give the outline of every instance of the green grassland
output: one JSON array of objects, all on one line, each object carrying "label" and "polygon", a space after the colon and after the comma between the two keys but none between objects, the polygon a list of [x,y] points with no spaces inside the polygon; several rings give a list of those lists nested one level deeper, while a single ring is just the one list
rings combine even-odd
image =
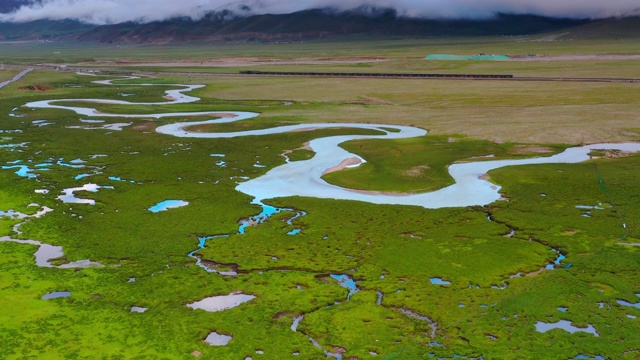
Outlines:
[{"label": "green grassland", "polygon": [[343,39],[337,38],[289,43],[249,43],[245,44],[235,43],[223,45],[200,42],[161,44],[97,44],[86,42],[51,42],[47,43],[31,42],[5,42],[0,45],[12,51],[5,54],[5,61],[26,62],[35,61],[53,63],[92,61],[98,62],[102,61],[203,60],[238,57],[256,57],[268,59],[293,59],[309,57],[387,57],[394,58],[423,57],[429,54],[452,54],[467,55],[480,53],[495,54],[529,54],[534,53],[557,54],[581,54],[638,53],[640,46],[636,39],[613,40],[605,38],[597,40],[572,40],[552,41],[546,35],[538,35],[509,37],[441,38],[420,38],[402,37],[374,40],[352,36]]},{"label": "green grassland", "polygon": [[[131,106],[109,106],[109,112],[122,113],[132,110],[147,113],[167,111],[254,110],[263,113],[260,121],[287,120],[313,122],[352,122],[391,123],[420,126],[437,135],[464,134],[472,138],[503,142],[573,144],[608,141],[623,141],[637,139],[639,134],[632,129],[640,129],[640,122],[636,114],[640,110],[635,94],[637,84],[621,83],[603,83],[543,82],[475,81],[469,82],[433,80],[365,79],[242,78],[201,78],[211,87],[195,90],[192,94],[203,98],[202,103],[177,105],[173,107]],[[98,90],[97,95],[123,99],[115,95],[122,91],[137,94],[126,99],[130,101],[143,101],[161,92],[147,87],[134,92],[131,86],[117,89]],[[50,98],[53,92],[35,93],[25,91],[18,94],[30,101]],[[96,93],[84,93],[76,97],[95,97]],[[105,106],[93,104],[98,110],[105,111]],[[294,102],[288,106],[274,100]],[[68,105],[81,105],[76,102],[62,102]],[[175,83],[180,79],[170,78]],[[74,76],[60,74],[56,76]]]},{"label": "green grassland", "polygon": [[[342,72],[423,72],[433,73],[512,74],[518,76],[605,77],[640,77],[636,59],[615,59],[599,58],[587,60],[560,59],[556,61],[424,61],[428,54],[472,55],[481,53],[521,55],[532,54],[559,55],[592,54],[603,56],[610,55],[640,55],[640,46],[637,39],[623,39],[613,40],[605,38],[595,40],[565,39],[555,39],[555,35],[542,34],[529,36],[461,38],[390,38],[373,40],[364,38],[352,37],[277,44],[246,43],[215,44],[199,42],[163,44],[104,44],[65,42],[42,43],[36,42],[0,43],[5,64],[58,64],[75,65],[82,68],[127,69],[134,71],[217,73],[235,73],[242,70]],[[222,62],[215,67],[210,61]],[[309,65],[308,61],[318,61]]]},{"label": "green grassland", "polygon": [[[320,359],[326,356],[309,342],[310,336],[330,352],[334,346],[346,349],[345,357],[399,359],[464,356],[491,359],[569,359],[581,354],[631,360],[640,346],[640,323],[626,315],[640,316],[639,309],[618,305],[616,299],[637,303],[639,247],[624,245],[640,243],[639,200],[640,155],[580,163],[508,167],[488,174],[507,199],[484,207],[436,209],[293,197],[267,200],[268,204],[309,213],[288,223],[294,212],[284,211],[238,235],[238,221],[261,212],[248,196],[234,190],[240,176],[256,177],[285,162],[282,152],[297,149],[289,157],[296,162],[314,155],[301,147],[311,139],[339,134],[368,133],[351,129],[330,129],[231,139],[180,139],[152,132],[156,125],[188,120],[182,117],[155,119],[101,119],[110,122],[132,122],[121,131],[72,129],[67,126],[100,126],[79,122],[80,116],[65,110],[44,110],[12,109],[32,100],[102,98],[159,102],[167,84],[192,82],[209,86],[190,93],[203,99],[198,103],[167,106],[89,105],[108,113],[153,113],[169,111],[256,111],[262,115],[244,122],[207,126],[201,131],[234,131],[297,123],[360,122],[412,125],[430,130],[426,138],[354,141],[342,145],[369,161],[360,167],[326,175],[326,181],[358,189],[413,192],[437,189],[452,182],[445,168],[453,162],[482,160],[479,156],[493,155],[497,158],[545,156],[580,143],[637,140],[640,126],[637,84],[607,83],[538,83],[347,79],[231,78],[170,76],[123,82],[158,83],[159,87],[90,84],[96,78],[65,72],[37,70],[0,91],[0,130],[23,130],[2,134],[2,144],[29,143],[20,152],[0,147],[0,164],[20,160],[35,163],[82,158],[101,173],[78,181],[73,177],[92,170],[53,165],[49,171],[38,171],[38,180],[19,177],[11,170],[0,170],[0,210],[37,211],[30,202],[56,209],[51,214],[23,223],[19,237],[64,246],[65,255],[58,264],[87,258],[105,264],[105,268],[75,269],[40,268],[33,261],[35,246],[0,242],[0,354],[7,359],[167,358],[189,359],[196,350],[206,359],[282,359],[298,351],[301,359]],[[283,45],[277,48],[282,59],[306,56],[396,56],[412,70],[408,54],[422,51],[423,40],[395,40],[368,46],[356,42]],[[453,41],[427,51],[453,53],[516,52],[575,53],[638,52],[637,42],[518,43],[507,38],[488,51],[473,41]],[[257,298],[234,309],[211,313],[186,307],[189,302],[238,290]],[[123,48],[132,59],[206,57],[214,51],[202,48]],[[205,271],[186,255],[197,248],[199,236],[230,235],[210,240],[198,254],[205,260],[238,266],[238,277],[225,277]],[[96,200],[96,205],[64,204],[56,199],[61,190],[90,182],[114,188],[76,195]],[[535,331],[536,321],[553,322],[566,319],[581,327],[593,324],[600,336],[554,330],[543,334]],[[589,74],[607,67],[610,75],[637,77],[633,61],[618,63],[587,63],[573,73]],[[497,71],[504,63],[467,64],[448,62],[423,66],[441,66],[443,71]],[[215,47],[216,57],[265,55],[262,46]],[[347,301],[347,292],[328,274],[350,274],[361,289]],[[147,208],[165,199],[185,199],[189,206],[151,214]],[[234,336],[227,346],[213,347],[201,342],[211,330]],[[14,53],[16,61],[49,59],[50,47]],[[535,74],[560,72],[554,63],[521,64]],[[74,60],[97,56],[94,47],[72,48]],[[538,272],[557,257],[556,248],[568,257],[556,269]],[[73,292],[67,299],[40,300],[45,293],[64,290]],[[433,338],[429,322],[405,315],[400,309],[408,309],[437,323]],[[589,219],[575,206],[602,204],[604,210],[593,210]],[[16,219],[1,220],[0,235],[10,234]],[[52,88],[41,92],[18,89],[31,83]],[[290,329],[294,316],[305,315],[296,333]],[[432,276],[447,279],[452,285],[431,285]],[[150,308],[144,314],[128,313],[132,305]],[[226,168],[218,165],[213,153],[225,154]],[[54,124],[41,127],[32,121],[43,119]],[[49,194],[35,194],[34,189],[51,189]],[[17,72],[0,71],[3,80]],[[296,228],[303,231],[295,236],[286,234]],[[375,71],[384,69],[385,63],[374,64]],[[135,182],[117,182],[111,175]],[[252,167],[258,160],[265,168]]]}]

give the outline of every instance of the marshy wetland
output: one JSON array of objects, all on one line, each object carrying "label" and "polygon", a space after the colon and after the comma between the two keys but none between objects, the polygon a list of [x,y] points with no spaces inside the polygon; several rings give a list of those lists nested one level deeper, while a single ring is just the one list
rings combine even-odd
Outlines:
[{"label": "marshy wetland", "polygon": [[[345,79],[289,79],[150,77],[135,78],[36,70],[0,90],[0,183],[0,276],[2,280],[0,351],[7,358],[29,358],[46,352],[51,358],[87,358],[97,353],[114,358],[221,358],[235,359],[326,358],[474,358],[497,359],[548,358],[633,358],[640,347],[637,298],[640,233],[639,142],[640,119],[596,127],[590,117],[580,129],[584,143],[551,136],[542,142],[539,133],[575,132],[588,106],[595,106],[595,115],[612,110],[629,120],[638,109],[633,99],[638,84],[599,84],[588,90],[572,84],[534,85],[520,98],[512,95],[522,84],[491,83],[497,98],[484,94],[482,81],[461,89],[446,81],[350,80],[349,90],[340,88]],[[529,125],[514,116],[514,134],[505,116],[543,110],[551,115],[573,110],[550,128]],[[496,130],[489,118],[473,118],[464,127],[462,115],[493,112],[506,128]],[[444,108],[458,102],[460,113],[452,113],[448,131]],[[40,92],[18,89],[26,84],[44,85],[52,90]],[[441,88],[407,91],[407,84]],[[458,93],[450,100],[437,93]],[[18,72],[0,72],[3,80]],[[575,98],[561,94],[574,89]],[[543,90],[559,96],[540,95]]]}]

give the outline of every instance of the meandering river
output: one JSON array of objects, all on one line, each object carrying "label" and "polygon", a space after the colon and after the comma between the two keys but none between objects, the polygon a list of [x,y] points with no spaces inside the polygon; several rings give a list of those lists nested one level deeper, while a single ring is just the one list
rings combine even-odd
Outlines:
[{"label": "meandering river", "polygon": [[[201,99],[183,94],[204,86],[175,84],[179,89],[166,91],[165,102],[137,103],[120,100],[88,99],[69,99],[32,102],[24,106],[32,108],[50,108],[70,110],[84,116],[129,118],[159,118],[173,116],[198,116],[209,115],[216,118],[210,120],[169,124],[156,128],[157,133],[186,138],[227,138],[271,135],[294,131],[309,131],[317,129],[338,128],[366,129],[380,131],[381,135],[348,135],[323,137],[309,141],[309,146],[316,154],[313,158],[303,161],[289,162],[272,169],[262,176],[240,183],[235,189],[254,198],[254,202],[258,203],[270,198],[297,196],[360,201],[378,204],[412,205],[433,209],[447,207],[462,207],[476,205],[486,205],[500,199],[499,186],[481,178],[485,174],[492,170],[507,166],[556,163],[576,163],[588,160],[590,151],[609,149],[630,152],[640,151],[640,143],[603,143],[571,148],[553,156],[514,160],[500,160],[472,162],[450,165],[448,171],[455,181],[453,185],[431,192],[407,194],[392,194],[354,190],[330,184],[322,179],[322,174],[348,160],[359,159],[364,162],[361,157],[338,146],[347,141],[363,139],[400,139],[425,136],[427,131],[416,127],[381,124],[341,123],[310,123],[236,132],[215,132],[205,133],[188,131],[189,126],[235,122],[257,117],[258,113],[226,111],[161,113],[149,114],[113,114],[100,112],[93,108],[55,105],[63,101],[80,101],[106,104],[129,105],[163,105],[194,102]],[[101,80],[94,83],[112,85],[112,80]],[[154,84],[135,84],[139,86],[154,86]]]}]

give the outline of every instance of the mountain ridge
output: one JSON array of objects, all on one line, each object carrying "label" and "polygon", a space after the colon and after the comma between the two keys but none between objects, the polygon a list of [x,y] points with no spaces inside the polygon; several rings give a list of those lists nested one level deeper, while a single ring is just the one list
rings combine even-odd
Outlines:
[{"label": "mountain ridge", "polygon": [[372,37],[393,36],[441,37],[446,36],[513,36],[549,33],[568,30],[573,34],[583,29],[594,38],[600,31],[614,38],[640,37],[640,17],[598,20],[554,18],[531,15],[517,15],[497,14],[494,18],[485,20],[455,19],[422,19],[398,17],[395,11],[382,9],[361,9],[356,11],[332,12],[325,9],[315,9],[280,15],[257,15],[245,17],[238,16],[228,11],[212,13],[197,21],[186,18],[175,18],[170,20],[146,23],[129,22],[109,25],[90,25],[72,20],[53,21],[49,20],[39,20],[27,23],[0,23],[0,39],[7,41],[16,40],[74,40],[84,42],[113,43],[143,43],[201,41],[223,42],[244,41],[274,42],[287,40],[291,41],[338,36],[364,35]]}]

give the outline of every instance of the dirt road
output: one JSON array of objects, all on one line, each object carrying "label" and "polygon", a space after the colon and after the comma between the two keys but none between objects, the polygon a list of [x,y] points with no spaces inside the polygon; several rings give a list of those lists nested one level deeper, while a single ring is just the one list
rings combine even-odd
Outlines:
[{"label": "dirt road", "polygon": [[0,83],[0,89],[14,82],[19,80],[25,75],[35,69],[32,68],[29,68],[25,70],[16,75],[13,79],[8,80],[1,82]]}]

